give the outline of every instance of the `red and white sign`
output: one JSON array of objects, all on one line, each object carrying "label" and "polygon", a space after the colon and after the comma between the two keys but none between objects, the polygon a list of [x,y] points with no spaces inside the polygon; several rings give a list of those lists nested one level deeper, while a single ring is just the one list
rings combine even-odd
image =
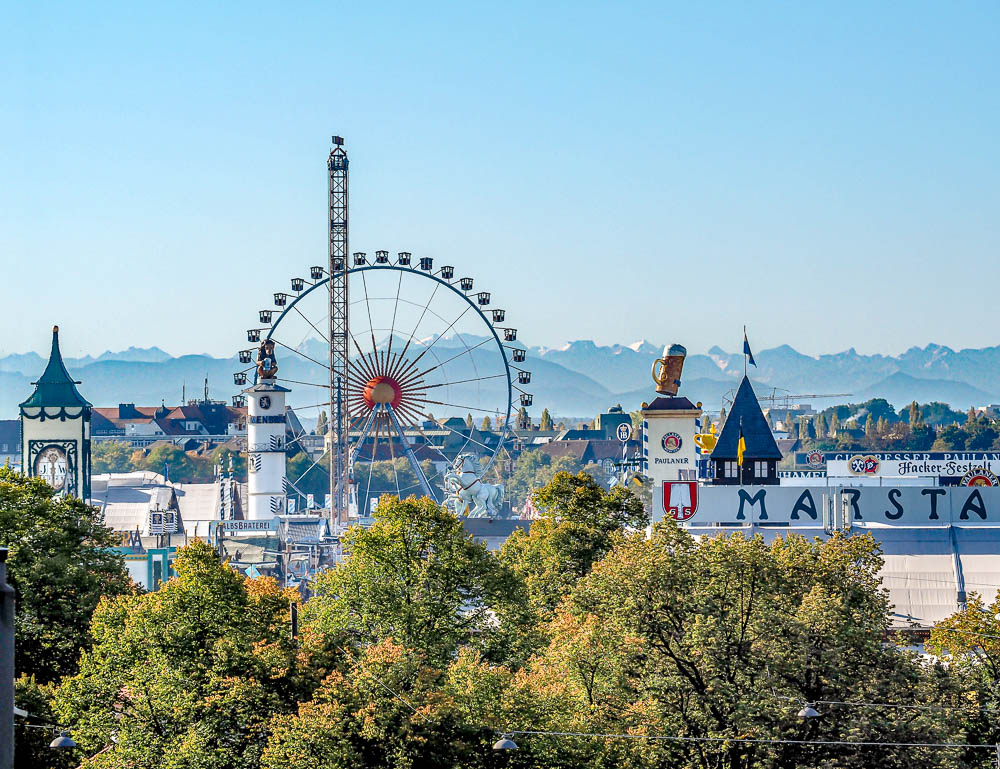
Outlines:
[{"label": "red and white sign", "polygon": [[665,515],[679,522],[687,521],[696,513],[698,505],[698,491],[699,487],[697,481],[664,481],[663,486],[662,496]]}]

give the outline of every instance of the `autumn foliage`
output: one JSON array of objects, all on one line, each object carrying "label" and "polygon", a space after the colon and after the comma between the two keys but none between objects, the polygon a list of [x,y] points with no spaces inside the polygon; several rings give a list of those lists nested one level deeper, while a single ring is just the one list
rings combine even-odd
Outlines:
[{"label": "autumn foliage", "polygon": [[[383,499],[375,526],[351,531],[345,542],[350,557],[318,578],[302,611],[299,637],[290,637],[289,604],[301,599],[269,579],[248,579],[221,562],[213,549],[199,542],[180,552],[176,576],[155,593],[108,597],[96,608],[77,670],[63,679],[49,700],[54,716],[70,726],[89,767],[171,769],[330,769],[342,767],[564,767],[738,769],[762,767],[986,767],[992,758],[984,752],[914,747],[912,743],[975,742],[999,738],[982,708],[995,706],[1000,649],[966,639],[990,629],[1000,638],[995,607],[975,602],[934,635],[929,646],[951,664],[921,658],[891,642],[888,598],[878,579],[880,552],[870,536],[835,536],[826,541],[732,535],[696,540],[674,524],[658,524],[647,537],[642,507],[628,491],[605,492],[586,475],[560,474],[533,494],[542,518],[494,554],[470,540],[460,522],[428,500]],[[500,755],[491,746],[504,733],[513,733],[520,750]],[[803,720],[795,716],[805,702],[821,703],[822,718]],[[908,705],[875,709],[831,704],[857,702]],[[911,743],[863,747],[845,743]]]}]

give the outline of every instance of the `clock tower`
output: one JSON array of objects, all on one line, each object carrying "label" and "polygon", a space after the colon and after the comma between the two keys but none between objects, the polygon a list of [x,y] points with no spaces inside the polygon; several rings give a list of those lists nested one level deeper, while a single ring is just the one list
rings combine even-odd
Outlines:
[{"label": "clock tower", "polygon": [[50,358],[30,397],[20,405],[23,470],[27,476],[44,478],[58,494],[78,497],[87,502],[90,498],[90,434],[92,405],[81,396],[76,386],[79,382],[73,380],[65,366],[59,348],[57,325],[53,328]]}]

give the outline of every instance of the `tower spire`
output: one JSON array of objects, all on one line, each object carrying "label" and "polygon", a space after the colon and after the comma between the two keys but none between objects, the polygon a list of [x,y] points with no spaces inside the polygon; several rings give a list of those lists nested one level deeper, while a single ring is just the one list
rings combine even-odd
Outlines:
[{"label": "tower spire", "polygon": [[60,351],[58,326],[53,326],[51,347],[49,359],[45,369],[37,381],[32,383],[35,387],[33,394],[19,406],[28,408],[41,406],[58,407],[91,407],[90,403],[82,397],[76,387],[81,382],[72,378],[65,365]]}]

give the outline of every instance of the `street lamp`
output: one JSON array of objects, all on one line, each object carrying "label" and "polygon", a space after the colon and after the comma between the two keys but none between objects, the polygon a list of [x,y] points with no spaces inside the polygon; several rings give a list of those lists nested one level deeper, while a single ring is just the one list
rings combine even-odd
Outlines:
[{"label": "street lamp", "polygon": [[67,731],[60,731],[58,736],[50,743],[49,747],[52,749],[76,748],[77,744],[72,739]]},{"label": "street lamp", "polygon": [[510,738],[510,735],[501,735],[501,739],[496,742],[493,747],[493,751],[500,751],[517,750],[518,748],[517,744]]}]

